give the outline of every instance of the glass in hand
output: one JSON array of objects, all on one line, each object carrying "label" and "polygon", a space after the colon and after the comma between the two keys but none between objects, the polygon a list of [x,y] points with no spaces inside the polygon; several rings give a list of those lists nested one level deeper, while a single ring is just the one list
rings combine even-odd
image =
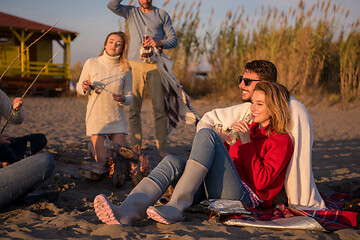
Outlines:
[{"label": "glass in hand", "polygon": [[[236,130],[231,130],[231,131],[227,136],[225,140],[227,144],[232,145],[236,143],[236,142],[240,137],[240,136],[239,132],[235,131]],[[250,114],[246,115],[242,121],[244,121],[248,123],[252,120],[252,116],[253,115]]]}]

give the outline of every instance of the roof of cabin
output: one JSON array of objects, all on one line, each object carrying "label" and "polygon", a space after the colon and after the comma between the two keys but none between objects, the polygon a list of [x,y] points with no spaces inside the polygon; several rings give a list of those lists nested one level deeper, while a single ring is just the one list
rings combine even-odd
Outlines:
[{"label": "roof of cabin", "polygon": [[[22,18],[2,12],[0,12],[0,28],[11,28],[18,29],[33,30],[43,32],[49,29],[51,26],[43,24],[33,21]],[[79,33],[67,30],[54,27],[48,34],[53,34],[64,33],[71,34],[71,39],[73,40],[78,34]]]}]

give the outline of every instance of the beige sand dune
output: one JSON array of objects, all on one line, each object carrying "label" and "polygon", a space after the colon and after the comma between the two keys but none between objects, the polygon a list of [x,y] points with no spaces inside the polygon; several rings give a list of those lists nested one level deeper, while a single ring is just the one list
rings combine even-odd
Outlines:
[{"label": "beige sand dune", "polygon": [[[54,203],[42,202],[30,205],[10,205],[0,211],[0,239],[107,239],[111,238],[124,239],[261,239],[360,239],[360,231],[351,229],[342,230],[331,233],[304,231],[279,231],[262,229],[258,228],[225,226],[213,219],[209,221],[209,216],[204,213],[186,213],[186,221],[168,226],[161,225],[149,220],[145,220],[132,227],[109,226],[101,223],[95,215],[93,208],[93,199],[97,194],[102,193],[108,196],[116,203],[120,203],[131,190],[130,183],[120,189],[113,187],[109,178],[96,182],[91,182],[78,176],[77,169],[83,163],[88,162],[86,149],[87,141],[84,124],[86,99],[74,97],[64,98],[47,98],[25,97],[24,104],[27,115],[25,123],[19,126],[9,125],[4,132],[13,136],[37,132],[46,133],[48,140],[48,147],[47,151],[51,152],[56,160],[57,166],[53,177],[43,185],[40,190],[53,189],[61,189],[60,199]],[[319,105],[307,104],[313,122],[314,130],[313,166],[316,181],[321,192],[343,192],[348,193],[360,185],[360,126],[358,122],[360,115],[360,106],[354,105],[346,107],[326,107]],[[146,100],[143,106],[143,127],[145,152],[149,154],[151,169],[160,161],[160,157],[156,154],[155,146],[152,109],[150,101]],[[186,158],[189,154],[195,130],[194,126],[187,126],[181,123],[169,141],[170,148],[169,152]],[[205,100],[194,100],[193,105],[200,115],[214,108],[230,106],[230,103]]]}]

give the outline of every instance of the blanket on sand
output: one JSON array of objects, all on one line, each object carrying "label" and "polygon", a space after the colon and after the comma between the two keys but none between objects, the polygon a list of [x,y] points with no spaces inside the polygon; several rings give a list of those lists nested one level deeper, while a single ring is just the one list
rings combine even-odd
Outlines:
[{"label": "blanket on sand", "polygon": [[[284,204],[277,204],[273,209],[263,210],[259,208],[248,209],[251,211],[251,215],[243,214],[232,214],[220,215],[219,219],[224,225],[243,226],[252,226],[273,228],[282,229],[302,229],[324,231],[334,231],[346,228],[355,228],[359,229],[360,225],[359,222],[360,217],[359,213],[348,211],[341,211],[342,207],[349,197],[348,194],[335,193],[333,194],[321,194],[328,208],[327,210],[300,210],[286,207]],[[300,228],[298,224],[301,220],[302,225]],[[307,219],[305,225],[303,219]],[[318,222],[321,226],[315,226]],[[298,219],[299,221],[293,221],[293,219]],[[316,219],[316,222],[310,222]]]}]

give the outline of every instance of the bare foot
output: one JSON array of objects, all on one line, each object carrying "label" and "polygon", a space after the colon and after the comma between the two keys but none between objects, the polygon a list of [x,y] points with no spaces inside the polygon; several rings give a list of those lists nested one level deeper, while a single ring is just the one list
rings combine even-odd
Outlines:
[{"label": "bare foot", "polygon": [[113,225],[122,225],[118,220],[115,215],[115,210],[116,206],[113,204],[111,202],[105,195],[101,194],[95,197],[94,202],[95,213],[100,220],[106,224]]}]

